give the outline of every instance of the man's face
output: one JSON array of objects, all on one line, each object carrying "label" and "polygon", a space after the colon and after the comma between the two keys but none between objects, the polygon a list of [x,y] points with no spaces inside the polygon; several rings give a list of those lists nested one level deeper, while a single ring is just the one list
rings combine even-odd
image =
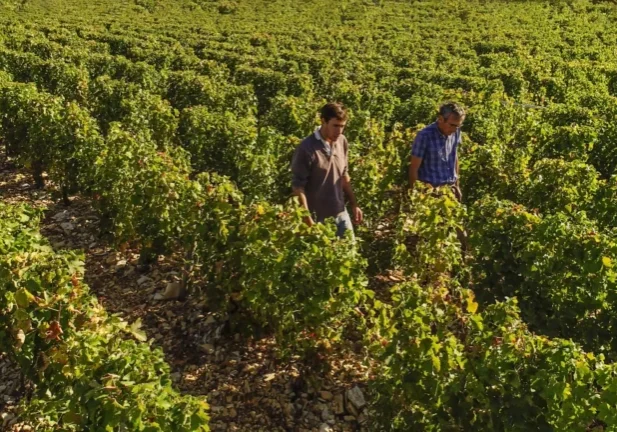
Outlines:
[{"label": "man's face", "polygon": [[439,115],[437,123],[440,130],[445,136],[449,136],[456,132],[462,125],[464,120],[464,116],[460,117],[454,114],[450,114],[447,118],[442,117],[444,116]]},{"label": "man's face", "polygon": [[321,131],[323,138],[328,140],[335,141],[342,134],[344,129],[346,125],[346,120],[340,120],[336,118],[333,118],[326,122],[322,117],[321,121],[322,123]]}]

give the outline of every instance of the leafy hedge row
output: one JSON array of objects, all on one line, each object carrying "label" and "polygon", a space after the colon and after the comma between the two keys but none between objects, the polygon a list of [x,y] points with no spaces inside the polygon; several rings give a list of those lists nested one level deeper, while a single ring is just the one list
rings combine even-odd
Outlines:
[{"label": "leafy hedge row", "polygon": [[[533,334],[522,320],[516,299],[499,300],[482,310],[472,290],[465,288],[466,275],[457,264],[460,260],[460,246],[456,239],[462,210],[449,191],[420,190],[412,192],[410,206],[403,211],[399,225],[397,256],[406,258],[399,262],[403,280],[390,289],[391,308],[384,309],[372,349],[380,364],[372,383],[374,431],[407,431],[411,430],[444,431],[490,430],[519,431],[583,430],[600,425],[606,430],[616,430],[617,365],[605,363],[604,355],[585,352],[578,343]],[[501,206],[505,218],[520,216],[522,225],[537,220]],[[478,265],[489,266],[505,262],[504,257],[491,256],[486,260],[480,255]],[[484,244],[507,248],[504,240],[486,236]],[[512,232],[509,224],[501,218],[491,226]],[[491,280],[486,289],[498,289],[499,281]],[[534,301],[530,290],[522,301]],[[479,222],[472,233],[481,231]]]},{"label": "leafy hedge row", "polygon": [[[139,431],[209,431],[206,401],[189,396],[181,396],[172,389],[169,366],[165,363],[162,350],[150,347],[138,323],[131,325],[106,313],[83,282],[83,255],[67,251],[55,252],[38,232],[39,211],[0,203],[0,349],[6,351],[19,365],[23,374],[34,384],[22,406],[21,417],[38,431],[124,430]],[[134,335],[140,342],[133,340],[129,335]]]},{"label": "leafy hedge row", "polygon": [[599,230],[597,224],[581,212],[568,214],[560,213],[543,217],[531,212],[521,205],[488,197],[472,205],[469,228],[476,259],[471,265],[478,287],[475,293],[486,301],[516,296],[521,304],[526,321],[536,329],[551,335],[572,338],[591,349],[606,348],[613,352],[617,346],[614,335],[617,318],[614,309],[617,275],[614,268],[614,261],[617,254],[617,243],[611,233]]}]

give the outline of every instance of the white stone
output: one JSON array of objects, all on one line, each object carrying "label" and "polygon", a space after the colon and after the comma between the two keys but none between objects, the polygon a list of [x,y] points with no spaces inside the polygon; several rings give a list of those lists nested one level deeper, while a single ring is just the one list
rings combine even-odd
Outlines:
[{"label": "white stone", "polygon": [[358,386],[355,387],[347,391],[346,395],[348,400],[352,403],[354,407],[358,409],[362,409],[366,404],[364,396],[362,392]]},{"label": "white stone", "polygon": [[334,415],[330,413],[327,407],[321,411],[321,419],[325,422],[326,422],[334,418]]},{"label": "white stone", "polygon": [[68,211],[64,210],[54,215],[53,218],[54,220],[59,222],[60,221],[66,220],[69,216]]},{"label": "white stone", "polygon": [[167,284],[165,291],[161,294],[162,293],[156,293],[153,299],[157,301],[164,300],[169,300],[179,298],[181,294],[181,284],[178,282],[172,282]]},{"label": "white stone", "polygon": [[69,232],[73,230],[75,228],[73,223],[69,222],[64,222],[60,224],[61,227],[64,231]]},{"label": "white stone", "polygon": [[142,285],[152,280],[148,277],[146,276],[142,276],[137,280],[137,284],[141,286]]},{"label": "white stone", "polygon": [[326,423],[322,423],[319,429],[319,432],[333,432],[333,428],[328,424]]}]

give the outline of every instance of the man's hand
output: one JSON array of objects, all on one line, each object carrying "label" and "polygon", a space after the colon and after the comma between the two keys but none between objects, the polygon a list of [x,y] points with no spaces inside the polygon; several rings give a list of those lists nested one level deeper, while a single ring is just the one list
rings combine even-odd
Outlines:
[{"label": "man's hand", "polygon": [[345,175],[342,179],[343,189],[349,201],[351,208],[351,219],[354,224],[358,224],[362,223],[363,219],[363,213],[361,209],[357,206],[355,196],[352,189],[351,184],[351,180],[349,175]]},{"label": "man's hand", "polygon": [[310,227],[314,225],[315,225],[315,223],[312,217],[310,215],[305,217],[304,216],[304,221],[306,225]]},{"label": "man's hand", "polygon": [[361,209],[357,206],[352,206],[351,211],[352,209],[352,216],[354,224],[361,224],[363,220],[363,213]]},{"label": "man's hand", "polygon": [[420,166],[421,166],[423,159],[419,157],[415,156],[412,156],[410,161],[409,172],[409,190],[412,190],[416,181],[418,180],[418,171]]},{"label": "man's hand", "polygon": [[305,192],[303,188],[295,187],[294,186],[293,191],[294,195],[298,196],[299,202],[301,206],[309,212],[309,215],[305,217],[303,219],[306,225],[310,227],[314,225],[315,225],[315,223],[310,213],[308,206],[308,204]]},{"label": "man's hand", "polygon": [[452,186],[452,189],[457,200],[460,202],[462,201],[462,192],[458,183]]}]

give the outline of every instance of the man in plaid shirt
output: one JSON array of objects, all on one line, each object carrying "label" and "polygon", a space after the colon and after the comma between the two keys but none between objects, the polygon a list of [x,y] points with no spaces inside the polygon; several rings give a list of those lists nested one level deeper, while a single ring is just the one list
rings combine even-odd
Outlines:
[{"label": "man in plaid shirt", "polygon": [[442,186],[450,186],[460,202],[462,196],[458,181],[459,166],[458,162],[457,149],[461,141],[461,134],[460,129],[465,118],[464,108],[453,102],[447,102],[440,107],[437,121],[421,130],[417,135],[411,149],[411,161],[409,171],[409,184],[412,189],[417,180],[427,183],[435,187]]}]

